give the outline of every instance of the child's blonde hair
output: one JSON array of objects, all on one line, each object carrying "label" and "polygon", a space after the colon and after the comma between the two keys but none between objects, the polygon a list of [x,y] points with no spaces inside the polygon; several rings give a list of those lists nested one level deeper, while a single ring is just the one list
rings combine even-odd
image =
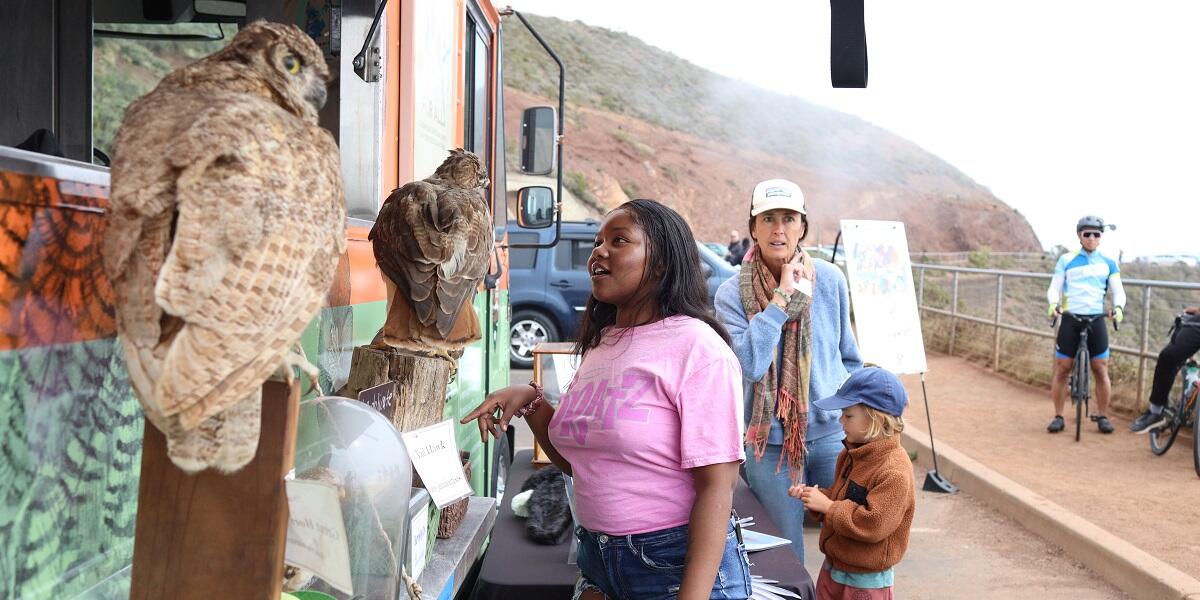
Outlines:
[{"label": "child's blonde hair", "polygon": [[871,422],[864,438],[868,441],[874,441],[882,438],[896,436],[903,431],[904,427],[903,420],[899,417],[891,415],[871,407],[865,404],[861,405]]}]

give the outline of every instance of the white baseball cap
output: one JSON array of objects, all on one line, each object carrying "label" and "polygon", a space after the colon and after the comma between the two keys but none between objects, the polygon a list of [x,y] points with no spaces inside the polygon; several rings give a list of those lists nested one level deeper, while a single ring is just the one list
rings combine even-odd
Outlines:
[{"label": "white baseball cap", "polygon": [[804,202],[804,196],[799,186],[791,181],[780,179],[769,179],[756,184],[752,194],[751,217],[756,216],[767,211],[777,209],[784,209],[806,214]]}]

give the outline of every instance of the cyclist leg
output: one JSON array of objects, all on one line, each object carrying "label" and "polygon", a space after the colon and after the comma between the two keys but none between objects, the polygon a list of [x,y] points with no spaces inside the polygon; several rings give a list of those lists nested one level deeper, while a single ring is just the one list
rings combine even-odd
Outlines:
[{"label": "cyclist leg", "polygon": [[1104,319],[1095,319],[1089,326],[1089,352],[1092,356],[1091,365],[1095,383],[1095,391],[1097,403],[1097,426],[1102,433],[1110,433],[1114,430],[1108,418],[1108,408],[1111,395],[1111,382],[1108,369],[1108,358],[1110,354],[1107,331],[1107,325]]},{"label": "cyclist leg", "polygon": [[1164,347],[1160,353],[1155,369],[1150,397],[1150,403],[1161,408],[1167,404],[1173,386],[1179,369],[1188,358],[1200,350],[1200,327],[1194,327],[1184,326],[1179,328],[1169,344]]}]

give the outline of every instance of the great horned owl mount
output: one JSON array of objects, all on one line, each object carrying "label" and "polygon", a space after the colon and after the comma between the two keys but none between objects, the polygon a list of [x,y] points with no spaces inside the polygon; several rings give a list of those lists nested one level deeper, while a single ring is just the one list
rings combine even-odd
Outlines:
[{"label": "great horned owl mount", "polygon": [[330,133],[317,124],[331,76],[319,47],[295,26],[258,21],[243,28],[223,50],[168,74],[152,92],[130,104],[114,141],[108,223],[102,249],[105,269],[116,294],[117,323],[133,388],[151,422],[166,435],[170,460],[187,472],[213,468],[226,472],[237,471],[254,457],[259,441],[262,383],[281,368],[295,363],[293,347],[324,302],[345,244],[345,206],[338,146]]}]

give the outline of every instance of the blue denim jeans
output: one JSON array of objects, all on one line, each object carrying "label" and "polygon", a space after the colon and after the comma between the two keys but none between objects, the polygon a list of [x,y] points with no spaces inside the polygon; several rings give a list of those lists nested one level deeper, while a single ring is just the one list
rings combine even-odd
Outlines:
[{"label": "blue denim jeans", "polygon": [[[577,590],[593,587],[600,589],[610,600],[673,600],[677,598],[683,577],[688,539],[688,525],[641,534],[613,536],[576,526],[575,533],[578,538],[577,563],[582,575]],[[731,524],[729,529],[721,562],[710,598],[715,599],[748,599],[751,594],[751,581],[748,557]]]},{"label": "blue denim jeans", "polygon": [[[771,519],[791,542],[792,551],[803,561],[804,557],[803,523],[804,507],[801,501],[788,495],[791,482],[786,463],[776,474],[776,467],[779,463],[783,446],[768,444],[761,459],[757,460],[750,451],[742,468],[744,476],[758,499],[766,509]],[[816,485],[822,487],[831,487],[834,480],[837,456],[844,447],[842,441],[844,434],[826,436],[806,443],[807,455],[804,468],[803,481],[806,485]]]}]

